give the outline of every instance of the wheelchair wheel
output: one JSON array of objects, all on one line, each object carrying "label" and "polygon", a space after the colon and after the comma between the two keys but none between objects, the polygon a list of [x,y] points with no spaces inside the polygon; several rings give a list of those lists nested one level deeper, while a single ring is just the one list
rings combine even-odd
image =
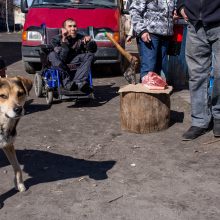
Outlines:
[{"label": "wheelchair wheel", "polygon": [[46,103],[49,105],[51,105],[53,101],[53,91],[49,90],[47,90],[46,93]]},{"label": "wheelchair wheel", "polygon": [[41,97],[42,95],[43,86],[42,83],[43,85],[42,80],[42,78],[40,74],[38,73],[36,73],[34,79],[34,88],[35,94],[37,97]]}]

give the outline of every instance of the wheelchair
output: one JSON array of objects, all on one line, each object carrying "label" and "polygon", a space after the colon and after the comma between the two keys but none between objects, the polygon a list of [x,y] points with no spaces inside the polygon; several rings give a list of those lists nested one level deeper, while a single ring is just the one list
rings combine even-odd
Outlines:
[{"label": "wheelchair", "polygon": [[[61,77],[61,72],[62,70],[60,68],[51,66],[48,61],[48,56],[51,51],[52,51],[52,47],[48,44],[42,44],[40,50],[37,52],[39,52],[42,65],[42,69],[40,72],[36,72],[35,76],[34,77],[34,87],[35,95],[38,97],[45,97],[46,99],[46,103],[51,106],[54,100],[55,99],[59,100],[70,99],[76,99],[74,100],[83,99],[89,101],[94,98],[94,96],[93,92],[87,93],[85,93],[79,90],[70,91],[66,90],[62,87]],[[93,85],[91,69],[90,69],[88,81],[88,82],[92,92],[93,90]],[[70,70],[73,71],[75,70]]]}]

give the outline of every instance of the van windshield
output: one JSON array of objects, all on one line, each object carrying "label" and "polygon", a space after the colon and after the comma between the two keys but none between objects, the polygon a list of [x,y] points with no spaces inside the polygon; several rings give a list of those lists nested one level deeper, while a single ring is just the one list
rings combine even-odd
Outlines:
[{"label": "van windshield", "polygon": [[117,5],[117,0],[34,0],[32,6],[33,7],[43,7],[41,6],[50,7],[71,7],[80,7],[87,6],[96,8],[97,7],[116,7]]}]

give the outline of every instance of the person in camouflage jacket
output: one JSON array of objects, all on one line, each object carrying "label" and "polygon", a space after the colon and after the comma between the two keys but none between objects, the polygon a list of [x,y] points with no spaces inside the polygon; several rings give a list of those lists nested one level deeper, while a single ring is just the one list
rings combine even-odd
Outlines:
[{"label": "person in camouflage jacket", "polygon": [[131,19],[134,30],[139,38],[139,42],[141,61],[141,78],[143,78],[148,72],[152,71],[160,74],[162,68],[166,78],[168,78],[166,69],[167,63],[167,57],[168,37],[173,35],[173,17],[175,2],[174,0],[133,0],[133,1],[129,9],[129,12],[131,16]]}]

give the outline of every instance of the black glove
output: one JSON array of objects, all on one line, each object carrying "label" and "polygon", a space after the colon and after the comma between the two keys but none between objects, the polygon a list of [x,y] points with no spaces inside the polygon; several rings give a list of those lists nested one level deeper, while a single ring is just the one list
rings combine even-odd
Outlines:
[{"label": "black glove", "polygon": [[89,41],[86,45],[86,49],[88,52],[95,53],[97,50],[97,45],[95,41]]}]

